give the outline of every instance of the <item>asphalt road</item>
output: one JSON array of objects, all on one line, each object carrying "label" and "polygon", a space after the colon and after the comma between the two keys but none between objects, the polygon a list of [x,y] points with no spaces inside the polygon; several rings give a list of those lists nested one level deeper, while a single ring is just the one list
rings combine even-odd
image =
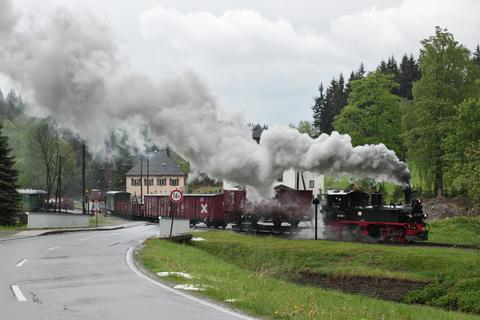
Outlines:
[{"label": "asphalt road", "polygon": [[26,319],[116,319],[248,319],[248,317],[156,282],[145,276],[136,269],[132,260],[133,248],[146,238],[156,235],[159,228],[155,225],[137,224],[128,228],[110,231],[93,231],[45,236],[0,242],[0,320],[13,319],[17,320]]}]

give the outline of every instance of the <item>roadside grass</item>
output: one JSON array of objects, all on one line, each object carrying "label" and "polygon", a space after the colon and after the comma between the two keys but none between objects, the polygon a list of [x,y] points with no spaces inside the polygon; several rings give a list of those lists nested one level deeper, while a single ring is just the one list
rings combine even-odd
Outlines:
[{"label": "roadside grass", "polygon": [[[111,225],[117,223],[118,223],[118,219],[114,217],[110,216],[106,216],[106,218],[103,214],[99,214],[98,217],[98,225],[100,226]],[[97,223],[96,217],[94,216],[89,218],[89,223],[90,227],[95,227]]]},{"label": "roadside grass", "polygon": [[413,292],[406,297],[405,302],[437,306],[447,309],[467,311],[480,314],[480,255],[478,250],[465,250],[450,248],[441,248],[402,246],[392,246],[372,244],[330,241],[293,240],[267,236],[257,237],[228,232],[206,232],[197,234],[208,241],[194,242],[194,246],[227,262],[255,272],[267,270],[270,275],[282,280],[291,281],[301,278],[302,271],[338,276],[366,276],[430,281],[431,285]]},{"label": "roadside grass", "polygon": [[6,231],[13,230],[11,231],[22,230],[26,228],[26,226],[25,225],[19,226],[8,226],[0,225],[0,230],[2,231]]},{"label": "roadside grass", "polygon": [[[296,245],[311,251],[310,241],[285,240],[292,245],[286,245],[281,239],[277,239],[283,245],[276,245],[270,238],[254,238],[250,240],[244,236],[226,234],[226,246],[221,245],[221,233],[207,232],[200,235],[208,241],[198,242],[193,246],[176,244],[156,239],[150,239],[145,242],[145,246],[139,254],[139,259],[147,269],[154,273],[162,271],[180,271],[188,273],[194,277],[190,280],[176,277],[167,277],[170,282],[185,284],[200,284],[205,290],[198,293],[222,302],[228,299],[233,299],[232,306],[258,316],[274,319],[470,319],[480,319],[478,316],[445,311],[429,307],[414,305],[408,305],[380,300],[364,296],[347,294],[336,291],[298,285],[281,278],[273,277],[278,267],[283,268],[282,263],[297,257],[290,252]],[[244,260],[251,260],[245,255],[246,249],[252,249],[258,253],[264,250],[256,251],[267,240],[267,247],[274,250],[286,249],[285,255],[281,257],[276,254],[265,259],[271,263],[253,271],[249,266],[260,266],[261,257],[256,254],[252,257],[253,263]],[[230,255],[216,255],[217,250],[212,250],[213,245],[224,251],[239,248],[240,252],[234,252]],[[319,256],[315,255],[312,259],[302,259],[308,265],[315,263]],[[328,244],[328,251],[334,254],[339,250],[336,243],[333,248]],[[302,263],[291,262],[289,266],[298,266]],[[232,258],[236,253],[240,253],[238,259]],[[246,242],[246,248],[241,247],[242,242]],[[353,260],[343,260],[347,264]],[[323,245],[319,241],[315,245]],[[354,249],[360,248],[354,245]]]},{"label": "roadside grass", "polygon": [[458,243],[480,245],[480,217],[457,216],[456,217],[434,220],[430,222],[429,242]]},{"label": "roadside grass", "polygon": [[442,248],[399,246],[333,241],[292,240],[269,236],[251,236],[230,232],[219,232],[211,231],[207,232],[196,233],[195,236],[204,238],[208,241],[194,242],[193,246],[241,267],[255,271],[271,268],[274,275],[280,277],[295,278],[299,272],[307,270],[311,272],[335,275],[351,275],[374,276],[430,281],[440,279],[447,281],[455,281],[465,278],[480,277],[480,256],[479,251]]},{"label": "roadside grass", "polygon": [[27,228],[27,225],[23,225],[9,226],[0,225],[0,238],[5,237],[7,237],[17,233]]}]

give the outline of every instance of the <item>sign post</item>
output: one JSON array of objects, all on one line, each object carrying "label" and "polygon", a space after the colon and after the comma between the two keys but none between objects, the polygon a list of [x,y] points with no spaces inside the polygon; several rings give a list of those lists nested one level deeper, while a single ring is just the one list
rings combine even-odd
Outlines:
[{"label": "sign post", "polygon": [[174,190],[170,193],[169,197],[171,204],[172,204],[170,208],[171,210],[171,215],[170,213],[171,221],[170,233],[169,237],[171,240],[172,236],[173,226],[174,214],[176,210],[178,204],[182,202],[183,200],[183,192],[177,189],[175,190]]},{"label": "sign post", "polygon": [[319,239],[318,238],[318,206],[320,202],[317,196],[313,201],[312,203],[315,205],[315,240]]}]

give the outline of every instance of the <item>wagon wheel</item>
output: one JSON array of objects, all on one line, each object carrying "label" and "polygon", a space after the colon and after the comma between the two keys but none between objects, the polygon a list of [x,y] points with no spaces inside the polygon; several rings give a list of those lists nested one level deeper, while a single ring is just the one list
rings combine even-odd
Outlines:
[{"label": "wagon wheel", "polygon": [[402,243],[403,243],[407,242],[405,237],[406,235],[406,231],[405,227],[400,227],[397,237],[397,242]]}]

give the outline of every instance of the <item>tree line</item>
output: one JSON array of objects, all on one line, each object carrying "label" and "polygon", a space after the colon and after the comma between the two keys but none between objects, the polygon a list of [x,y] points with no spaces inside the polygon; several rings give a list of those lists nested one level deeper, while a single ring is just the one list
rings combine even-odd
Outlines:
[{"label": "tree line", "polygon": [[[66,130],[60,130],[52,118],[38,119],[25,114],[26,102],[19,94],[12,90],[5,96],[0,89],[0,124],[3,128],[3,138],[8,138],[9,146],[9,156],[15,159],[14,168],[17,173],[16,187],[46,190],[48,199],[55,198],[59,191],[60,183],[62,196],[77,197],[82,194],[82,154],[83,142],[74,134]],[[95,189],[108,190],[121,190],[125,188],[125,174],[135,163],[139,154],[125,146],[124,141],[116,136],[112,135],[109,140],[104,142],[106,152],[112,156],[105,158],[99,158],[89,153],[87,148],[86,157],[86,182],[87,190]],[[6,154],[5,149],[0,154]]]},{"label": "tree line", "polygon": [[473,53],[457,41],[449,31],[436,26],[435,34],[421,41],[422,46],[417,60],[413,55],[404,54],[399,64],[393,56],[381,62],[374,71],[366,73],[362,63],[357,71],[351,73],[346,83],[342,74],[332,80],[327,88],[320,84],[318,96],[314,98],[311,136],[336,131],[349,134],[354,145],[383,143],[409,164],[414,176],[413,183],[426,194],[438,196],[449,195],[468,195],[476,204],[480,205],[480,88],[480,49],[478,45]]}]

